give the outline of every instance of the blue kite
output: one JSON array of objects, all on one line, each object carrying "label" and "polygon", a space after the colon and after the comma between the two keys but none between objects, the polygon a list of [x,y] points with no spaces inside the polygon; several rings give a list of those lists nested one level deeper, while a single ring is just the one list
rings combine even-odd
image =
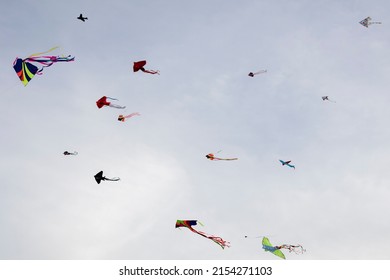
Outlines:
[{"label": "blue kite", "polygon": [[295,169],[295,166],[290,164],[291,160],[287,161],[279,160],[282,164],[283,166],[286,165],[290,167]]}]

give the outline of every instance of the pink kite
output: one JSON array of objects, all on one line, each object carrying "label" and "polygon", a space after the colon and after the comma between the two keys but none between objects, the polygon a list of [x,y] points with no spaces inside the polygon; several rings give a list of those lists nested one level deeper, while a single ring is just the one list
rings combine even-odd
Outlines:
[{"label": "pink kite", "polygon": [[119,115],[118,117],[118,121],[126,122],[124,121],[128,118],[130,118],[134,116],[139,116],[141,115],[137,112],[133,113],[130,114],[125,116],[123,115]]},{"label": "pink kite", "polygon": [[159,70],[147,70],[143,67],[146,65],[146,61],[144,60],[142,61],[134,62],[133,69],[134,72],[136,72],[140,70],[146,73],[153,74],[159,74]]},{"label": "pink kite", "polygon": [[123,109],[127,107],[126,106],[122,106],[114,104],[110,103],[112,102],[107,101],[107,99],[112,100],[117,100],[117,99],[104,96],[97,101],[96,100],[96,104],[99,109],[103,107],[103,106],[107,106],[119,109]]}]

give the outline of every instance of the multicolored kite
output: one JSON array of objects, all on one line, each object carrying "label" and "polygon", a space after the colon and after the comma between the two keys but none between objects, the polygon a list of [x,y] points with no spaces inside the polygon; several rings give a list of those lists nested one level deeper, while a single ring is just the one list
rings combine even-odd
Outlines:
[{"label": "multicolored kite", "polygon": [[[24,59],[17,57],[13,63],[13,67],[18,76],[22,83],[26,86],[32,78],[36,75],[41,75],[44,68],[52,65],[57,62],[67,62],[74,61],[74,57],[69,56],[65,57],[59,56],[39,56],[49,52],[59,47],[55,47],[47,51],[39,53],[33,54],[28,57]],[[38,63],[44,65],[40,69],[32,63]]]},{"label": "multicolored kite", "polygon": [[95,180],[99,185],[102,180],[105,181],[103,180],[112,181],[119,181],[120,179],[119,177],[109,178],[104,177],[103,175],[103,171],[98,172],[96,175],[94,175]]},{"label": "multicolored kite", "polygon": [[300,245],[289,245],[285,244],[278,246],[274,246],[272,245],[267,237],[263,237],[262,243],[262,247],[265,251],[270,252],[279,257],[283,259],[286,259],[284,254],[283,253],[280,249],[285,249],[289,250],[290,253],[293,252],[297,254],[303,254],[306,250]]},{"label": "multicolored kite", "polygon": [[72,152],[64,151],[64,153],[62,154],[67,155],[78,155],[78,152],[76,151]]},{"label": "multicolored kite", "polygon": [[363,20],[359,22],[359,23],[367,28],[370,26],[368,25],[377,24],[381,24],[381,22],[371,22],[372,18],[371,20],[371,17],[368,17]]},{"label": "multicolored kite", "polygon": [[134,116],[140,116],[140,113],[136,112],[135,113],[131,113],[131,114],[125,116],[123,115],[119,115],[118,117],[118,121],[126,122],[125,121],[125,120]]},{"label": "multicolored kite", "polygon": [[207,234],[203,232],[195,230],[192,226],[196,226],[198,222],[201,226],[202,224],[196,220],[177,220],[176,223],[175,227],[177,228],[180,227],[186,227],[193,232],[198,234],[206,238],[210,239],[216,243],[221,246],[222,250],[223,249],[226,247],[230,247],[229,242],[224,241],[221,237],[217,237],[212,235]]},{"label": "multicolored kite", "polygon": [[252,72],[249,73],[248,76],[253,77],[256,75],[260,74],[265,73],[268,71],[266,70],[261,70],[259,71],[254,73]]},{"label": "multicolored kite", "polygon": [[224,160],[229,161],[234,160],[238,160],[238,158],[224,158],[214,157],[216,156],[212,153],[210,153],[206,155],[206,158],[213,161]]},{"label": "multicolored kite", "polygon": [[117,99],[109,97],[103,96],[97,102],[96,100],[96,104],[99,109],[103,107],[103,106],[107,106],[119,109],[123,109],[127,107],[126,106],[122,106],[114,104],[110,103],[112,102],[107,101],[107,99],[112,100],[117,100]]},{"label": "multicolored kite", "polygon": [[159,70],[147,70],[143,67],[146,65],[146,61],[144,60],[142,61],[134,62],[133,69],[134,72],[136,72],[140,70],[146,73],[153,74],[158,74],[159,76]]},{"label": "multicolored kite", "polygon": [[295,169],[295,166],[290,164],[291,160],[289,161],[285,161],[279,160],[282,164],[283,166],[286,165],[290,167]]}]

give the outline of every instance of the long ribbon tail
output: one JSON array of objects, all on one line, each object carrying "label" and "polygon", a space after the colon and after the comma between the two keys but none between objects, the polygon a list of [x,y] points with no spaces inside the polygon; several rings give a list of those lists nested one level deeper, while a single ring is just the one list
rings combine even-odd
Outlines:
[{"label": "long ribbon tail", "polygon": [[37,56],[48,53],[58,48],[59,48],[59,46],[55,46],[57,47],[54,47],[48,50],[48,51],[37,53],[32,54],[27,57]]},{"label": "long ribbon tail", "polygon": [[295,166],[290,164],[285,164],[288,166],[294,169],[295,169]]},{"label": "long ribbon tail", "polygon": [[369,22],[368,25],[375,24],[382,24],[382,22]]},{"label": "long ribbon tail", "polygon": [[224,240],[220,237],[215,236],[211,235],[208,234],[200,231],[198,231],[192,228],[190,228],[190,230],[206,238],[210,239],[216,243],[221,246],[222,250],[223,249],[226,247],[230,247],[230,243]]},{"label": "long ribbon tail", "polygon": [[125,109],[126,107],[127,106],[122,106],[110,103],[108,106],[111,107],[119,109]]},{"label": "long ribbon tail", "polygon": [[118,181],[121,179],[119,177],[109,178],[103,177],[106,179],[104,180],[111,181]]},{"label": "long ribbon tail", "polygon": [[134,113],[132,113],[126,116],[123,117],[125,118],[130,118],[134,116],[140,116],[140,113],[136,112]]},{"label": "long ribbon tail", "polygon": [[52,65],[56,62],[67,62],[74,61],[74,58],[76,57],[72,57],[69,55],[68,57],[50,56],[31,56],[25,59],[24,61],[35,62],[42,64],[43,66],[36,74],[40,75],[43,69]]},{"label": "long ribbon tail", "polygon": [[106,99],[114,100],[118,100],[119,99],[108,97],[106,95]]},{"label": "long ribbon tail", "polygon": [[238,160],[238,158],[215,158],[213,159],[220,160],[230,161],[233,160]]},{"label": "long ribbon tail", "polygon": [[151,70],[141,69],[143,72],[151,74],[156,74],[160,75],[159,70]]},{"label": "long ribbon tail", "polygon": [[297,245],[292,245],[284,244],[280,246],[281,248],[289,250],[290,253],[293,252],[297,254],[302,254],[307,251],[303,248],[303,246],[299,244]]},{"label": "long ribbon tail", "polygon": [[266,70],[261,70],[252,74],[254,75],[258,75],[259,74],[265,73],[268,71]]}]

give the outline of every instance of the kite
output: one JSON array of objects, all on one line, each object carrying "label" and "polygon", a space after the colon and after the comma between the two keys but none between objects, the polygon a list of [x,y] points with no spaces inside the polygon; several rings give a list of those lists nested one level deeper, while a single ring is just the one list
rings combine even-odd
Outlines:
[{"label": "kite", "polygon": [[286,259],[285,256],[281,250],[281,249],[285,249],[289,250],[290,253],[293,252],[297,254],[303,254],[306,250],[300,245],[289,245],[285,244],[278,246],[274,246],[272,245],[267,237],[263,237],[262,243],[262,247],[265,251],[270,252],[279,257],[283,259]]},{"label": "kite", "polygon": [[322,100],[324,101],[328,100],[327,101],[331,102],[336,103],[335,101],[331,100],[330,100],[328,96],[322,96]]},{"label": "kite", "polygon": [[290,164],[291,160],[289,161],[285,161],[279,160],[282,164],[283,166],[286,165],[290,167],[295,169],[295,166]]},{"label": "kite", "polygon": [[252,72],[249,73],[248,76],[253,77],[256,75],[260,74],[265,73],[268,71],[266,70],[261,70],[259,71],[254,73]]},{"label": "kite", "polygon": [[120,179],[119,177],[109,178],[104,177],[103,175],[103,171],[98,172],[96,175],[94,175],[95,180],[99,185],[102,180],[105,181],[103,180],[112,181],[119,181]]},{"label": "kite", "polygon": [[134,116],[139,116],[141,115],[137,112],[133,113],[130,114],[125,116],[123,115],[119,115],[118,117],[118,121],[126,122],[124,121],[128,118],[130,118]]},{"label": "kite", "polygon": [[228,161],[233,160],[238,160],[238,158],[224,158],[214,157],[216,156],[212,153],[210,153],[206,155],[206,158],[213,161],[224,160]]},{"label": "kite", "polygon": [[67,155],[78,155],[78,152],[76,151],[72,152],[64,151],[64,153],[62,154]]},{"label": "kite", "polygon": [[[30,56],[24,59],[17,57],[13,63],[13,67],[18,76],[22,83],[26,86],[35,75],[41,75],[44,68],[52,65],[57,62],[67,62],[74,61],[75,57],[71,57],[70,55],[66,57],[62,56],[39,56],[49,52],[59,47],[54,47],[47,51],[30,55]],[[36,63],[44,65],[40,69],[32,63]]]},{"label": "kite", "polygon": [[83,17],[81,13],[79,17],[76,18],[78,19],[84,22],[86,22],[84,21],[89,19],[87,17]]},{"label": "kite", "polygon": [[146,73],[153,74],[159,74],[159,70],[147,70],[143,67],[146,65],[146,61],[144,60],[142,61],[134,62],[133,69],[134,72],[136,72],[140,70]]},{"label": "kite", "polygon": [[123,109],[127,107],[126,106],[122,106],[114,104],[110,103],[112,102],[107,101],[107,99],[112,100],[117,100],[117,99],[109,97],[104,96],[97,101],[96,100],[96,104],[99,109],[103,107],[103,106],[107,106],[119,109]]},{"label": "kite", "polygon": [[223,249],[226,247],[230,247],[229,242],[224,241],[221,237],[217,237],[212,235],[207,234],[203,232],[195,230],[192,226],[196,226],[198,222],[201,226],[202,224],[196,220],[177,220],[176,223],[175,227],[177,228],[180,227],[186,227],[193,232],[198,234],[206,238],[210,239],[216,243],[221,246],[222,250]]},{"label": "kite", "polygon": [[368,17],[363,20],[359,22],[359,23],[367,28],[370,26],[368,25],[375,24],[381,24],[381,22],[371,22],[372,19],[370,18],[372,17]]}]

